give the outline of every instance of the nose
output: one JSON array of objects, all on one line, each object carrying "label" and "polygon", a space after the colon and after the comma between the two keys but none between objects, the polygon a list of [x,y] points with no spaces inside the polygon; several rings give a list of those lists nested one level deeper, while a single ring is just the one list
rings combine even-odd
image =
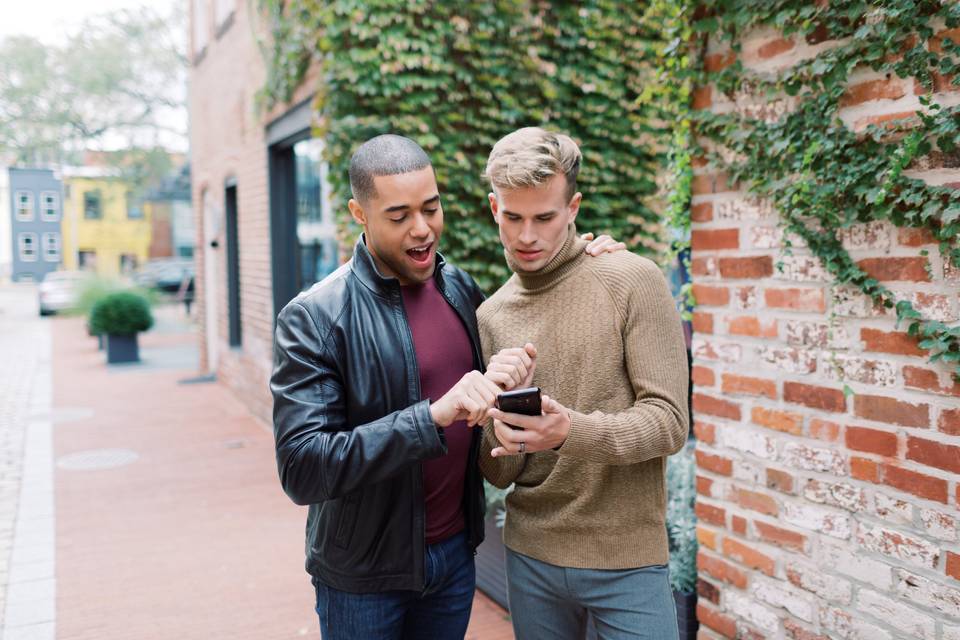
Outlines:
[{"label": "nose", "polygon": [[525,245],[531,245],[535,242],[537,238],[533,228],[533,221],[527,220],[523,222],[520,234],[518,238],[521,243]]},{"label": "nose", "polygon": [[416,213],[413,224],[410,230],[411,235],[417,238],[424,238],[428,236],[430,232],[430,228],[425,218],[421,213]]}]

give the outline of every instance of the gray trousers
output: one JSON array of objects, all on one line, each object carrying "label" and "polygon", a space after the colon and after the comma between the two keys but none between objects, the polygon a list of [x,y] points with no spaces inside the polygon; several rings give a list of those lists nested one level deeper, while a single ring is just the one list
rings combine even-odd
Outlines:
[{"label": "gray trousers", "polygon": [[510,613],[517,640],[581,640],[585,637],[588,613],[592,617],[600,640],[642,639],[655,640],[676,640],[678,636],[677,616],[666,565],[657,565],[627,570],[605,570],[566,568],[545,563],[506,549],[506,567]]}]

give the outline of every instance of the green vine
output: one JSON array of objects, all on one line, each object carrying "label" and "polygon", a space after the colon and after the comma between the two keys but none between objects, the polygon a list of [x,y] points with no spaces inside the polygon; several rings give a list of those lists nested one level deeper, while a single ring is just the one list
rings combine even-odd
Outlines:
[{"label": "green vine", "polygon": [[[696,112],[696,132],[705,140],[710,163],[776,206],[786,231],[801,237],[839,284],[854,285],[878,305],[895,310],[898,323],[906,323],[908,331],[929,354],[930,362],[948,362],[960,379],[960,327],[922,316],[909,300],[900,299],[888,287],[864,271],[843,247],[841,231],[855,223],[885,220],[899,227],[923,228],[935,239],[944,262],[960,266],[960,191],[928,184],[903,173],[924,156],[956,158],[960,108],[938,105],[933,90],[960,83],[960,47],[948,38],[936,38],[937,46],[927,46],[941,29],[960,26],[960,4],[929,1],[896,0],[817,3],[798,0],[773,0],[761,3],[732,0],[703,0],[693,30],[702,37],[712,36],[739,55],[741,36],[757,27],[774,28],[787,37],[813,44],[835,39],[838,43],[780,73],[762,74],[746,70],[735,56],[724,69],[701,73],[697,79],[732,98],[749,93],[761,100],[795,99],[796,106],[774,120],[734,113]],[[915,117],[854,131],[838,118],[854,70],[864,68],[906,81],[918,80],[926,90]]]},{"label": "green vine", "polygon": [[[662,250],[664,230],[657,204],[658,188],[656,178],[664,162],[672,123],[660,101],[639,100],[646,87],[654,81],[665,41],[646,4],[596,0],[575,3],[517,0],[465,0],[457,3],[422,0],[338,0],[258,0],[272,36],[264,45],[269,71],[263,97],[266,104],[288,101],[311,65],[318,65],[322,80],[316,94],[317,135],[324,137],[336,210],[344,212],[349,193],[346,167],[357,144],[378,133],[395,132],[415,138],[431,156],[438,175],[445,214],[444,253],[474,276],[483,289],[494,290],[508,275],[486,201],[487,187],[480,177],[490,148],[497,139],[519,126],[539,125],[568,132],[580,143],[585,157],[579,185],[586,196],[578,225],[581,229],[614,235],[639,253],[654,254]],[[356,233],[346,215],[341,215],[345,237]]]}]

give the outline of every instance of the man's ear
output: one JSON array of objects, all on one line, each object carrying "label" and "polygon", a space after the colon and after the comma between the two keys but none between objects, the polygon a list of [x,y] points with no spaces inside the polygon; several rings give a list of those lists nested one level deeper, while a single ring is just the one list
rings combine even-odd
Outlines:
[{"label": "man's ear", "polygon": [[498,201],[495,193],[492,192],[488,194],[488,198],[492,215],[493,215],[495,221],[499,224],[499,220]]},{"label": "man's ear", "polygon": [[348,208],[354,220],[359,224],[364,227],[366,226],[366,214],[361,204],[355,199],[351,198],[348,202]]},{"label": "man's ear", "polygon": [[574,222],[576,218],[579,211],[580,206],[582,199],[582,192],[576,192],[572,198],[568,206],[569,212],[569,218],[568,223]]}]

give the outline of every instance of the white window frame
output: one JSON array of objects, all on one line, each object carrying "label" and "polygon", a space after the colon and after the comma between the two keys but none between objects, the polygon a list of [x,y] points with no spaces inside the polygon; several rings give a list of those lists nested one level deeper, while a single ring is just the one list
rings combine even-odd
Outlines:
[{"label": "white window frame", "polygon": [[[28,222],[33,220],[35,216],[35,210],[34,192],[27,190],[17,190],[15,193],[15,216],[17,221],[24,222]],[[26,215],[21,214],[21,196],[27,196],[27,207],[30,212]]]},{"label": "white window frame", "polygon": [[193,22],[192,26],[193,36],[193,53],[195,57],[199,56],[204,52],[208,45],[210,36],[209,32],[208,15],[209,6],[207,0],[192,0],[193,12]]},{"label": "white window frame", "polygon": [[[40,199],[40,216],[42,220],[54,222],[59,219],[59,194],[55,191],[42,191]],[[51,203],[48,208],[47,198],[51,198]]]},{"label": "white window frame", "polygon": [[[21,262],[34,262],[38,261],[39,255],[39,251],[37,233],[33,232],[23,232],[18,234],[18,257]],[[33,253],[32,257],[25,254],[25,240],[30,239],[32,243]]]},{"label": "white window frame", "polygon": [[45,262],[59,262],[61,259],[61,251],[60,234],[53,232],[42,234],[42,249]]}]

